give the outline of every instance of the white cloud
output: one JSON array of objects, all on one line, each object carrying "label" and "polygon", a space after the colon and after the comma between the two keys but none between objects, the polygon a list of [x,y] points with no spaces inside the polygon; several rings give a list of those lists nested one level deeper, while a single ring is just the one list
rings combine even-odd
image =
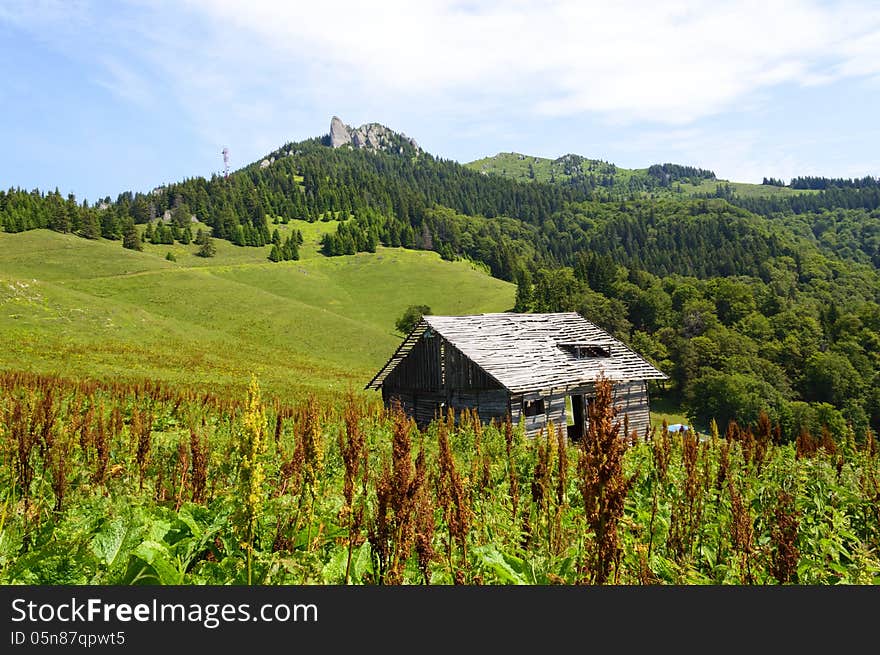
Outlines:
[{"label": "white cloud", "polygon": [[[758,175],[802,174],[811,169],[787,149],[757,136],[760,112],[774,101],[773,88],[784,86],[816,87],[852,78],[880,77],[880,4],[871,1],[827,3],[816,0],[705,0],[635,1],[523,0],[482,2],[389,0],[379,4],[356,1],[278,2],[267,0],[134,0],[124,3],[9,0],[0,6],[0,21],[32,32],[44,42],[91,67],[93,79],[127,101],[142,107],[151,94],[180,110],[174,119],[189,123],[216,160],[223,145],[231,146],[235,166],[254,160],[285,141],[324,133],[333,113],[353,124],[376,120],[425,140],[441,124],[445,141],[435,150],[442,156],[448,142],[470,134],[499,143],[536,125],[566,123],[555,119],[584,117],[644,135],[616,151],[651,150],[649,140],[667,134],[662,159],[705,166],[730,179],[752,180]],[[756,129],[712,134],[704,119],[722,114],[754,117]],[[571,120],[572,134],[558,137],[575,146],[579,121]]]},{"label": "white cloud", "polygon": [[286,61],[309,76],[324,75],[347,85],[352,94],[369,97],[382,96],[401,100],[489,92],[527,103],[536,112],[559,116],[596,111],[624,121],[650,120],[681,125],[726,109],[755,90],[787,82],[809,84],[880,72],[880,8],[875,4],[823,4],[801,0],[728,2],[682,1],[668,3],[549,1],[461,3],[437,0],[415,3],[392,0],[380,4],[357,2],[281,3],[252,0],[245,4],[231,0],[190,0],[187,5],[225,30],[227,45],[248,44],[280,63]]},{"label": "white cloud", "polygon": [[524,0],[476,2],[387,0],[380,4],[346,0],[317,3],[264,0],[135,0],[109,9],[103,3],[11,0],[0,8],[0,21],[30,28],[70,50],[103,47],[99,61],[109,62],[102,79],[124,97],[139,98],[130,75],[121,72],[122,53],[150,63],[186,105],[196,109],[203,125],[213,114],[202,98],[209,92],[214,105],[246,111],[248,93],[276,84],[278,96],[293,104],[306,95],[311,105],[349,100],[357,107],[415,105],[458,112],[470,102],[476,115],[487,98],[518,105],[534,115],[563,116],[594,112],[617,124],[648,120],[680,126],[735,107],[756,91],[785,83],[804,85],[826,84],[844,77],[880,75],[880,6],[875,2],[822,3],[815,0],[679,0],[667,1]]}]

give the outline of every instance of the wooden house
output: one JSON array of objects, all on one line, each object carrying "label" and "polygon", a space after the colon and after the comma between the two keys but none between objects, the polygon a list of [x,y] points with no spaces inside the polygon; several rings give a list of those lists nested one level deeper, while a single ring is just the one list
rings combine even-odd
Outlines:
[{"label": "wooden house", "polygon": [[535,436],[551,419],[555,425],[568,425],[568,435],[574,440],[585,434],[588,414],[587,407],[600,372],[613,383],[615,403],[628,418],[629,429],[644,434],[649,426],[649,405],[646,380],[664,380],[668,377],[625,345],[575,312],[544,314],[499,313],[464,316],[424,316],[366,388],[380,390],[387,406],[396,401],[421,427],[448,410],[476,409],[483,421],[503,420],[509,415],[514,423],[524,421],[527,434]]}]

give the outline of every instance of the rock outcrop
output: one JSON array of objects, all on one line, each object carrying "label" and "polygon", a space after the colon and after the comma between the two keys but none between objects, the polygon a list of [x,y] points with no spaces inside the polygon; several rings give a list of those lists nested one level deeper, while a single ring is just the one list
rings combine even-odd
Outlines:
[{"label": "rock outcrop", "polygon": [[421,149],[415,139],[394,131],[378,123],[368,123],[357,128],[353,128],[343,123],[337,116],[332,116],[330,128],[330,144],[334,149],[347,145],[354,148],[403,154],[407,146],[411,147],[418,153]]},{"label": "rock outcrop", "polygon": [[330,133],[331,145],[334,149],[352,142],[352,138],[349,129],[337,116],[333,116],[331,120]]}]

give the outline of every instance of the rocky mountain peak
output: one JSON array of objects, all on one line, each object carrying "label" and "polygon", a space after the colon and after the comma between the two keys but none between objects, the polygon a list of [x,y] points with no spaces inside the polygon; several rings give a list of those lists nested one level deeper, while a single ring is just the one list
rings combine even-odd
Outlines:
[{"label": "rocky mountain peak", "polygon": [[331,147],[337,148],[352,142],[351,141],[350,127],[349,129],[340,118],[334,115],[331,120],[330,131]]},{"label": "rocky mountain peak", "polygon": [[334,115],[331,120],[330,129],[330,146],[336,148],[347,146],[354,148],[401,154],[406,150],[407,146],[412,147],[417,153],[422,151],[415,139],[394,131],[387,127],[378,123],[368,123],[356,128],[346,125],[339,117]]}]

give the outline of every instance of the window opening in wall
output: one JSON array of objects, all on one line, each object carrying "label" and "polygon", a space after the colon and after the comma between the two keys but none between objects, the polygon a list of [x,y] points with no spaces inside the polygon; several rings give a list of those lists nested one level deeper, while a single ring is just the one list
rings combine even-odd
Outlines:
[{"label": "window opening in wall", "polygon": [[529,417],[545,414],[545,408],[544,399],[537,399],[535,400],[529,400],[523,401],[523,414],[528,417]]}]

